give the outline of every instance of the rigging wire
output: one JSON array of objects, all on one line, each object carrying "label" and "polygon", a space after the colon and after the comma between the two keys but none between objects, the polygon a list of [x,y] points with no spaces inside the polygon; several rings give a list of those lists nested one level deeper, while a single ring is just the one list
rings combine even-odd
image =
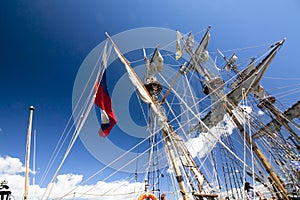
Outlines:
[{"label": "rigging wire", "polygon": [[[125,164],[117,170],[116,171],[112,173],[108,176],[102,180],[104,182],[113,176],[118,173],[124,168],[133,162],[137,159],[142,156],[148,152],[148,149],[147,149],[144,151],[139,155],[135,158],[129,161],[129,162]],[[94,188],[98,185],[100,184],[98,183],[96,184],[92,187],[85,192],[88,192]],[[99,171],[103,171],[104,168],[107,168],[107,166],[103,168],[97,172],[98,173]],[[131,150],[128,150],[128,151],[123,154],[123,155],[128,153]],[[137,147],[141,142],[138,144],[134,146]],[[112,161],[113,164],[116,160],[113,160],[115,161]],[[150,136],[146,138],[147,139],[149,139]],[[72,192],[74,191],[74,189],[71,191],[69,192]],[[146,141],[145,139],[144,141]]]},{"label": "rigging wire", "polygon": [[[198,118],[196,117],[195,117],[196,119]],[[195,105],[196,105],[196,104],[195,103]],[[197,110],[197,107],[196,108]]]},{"label": "rigging wire", "polygon": [[[176,91],[172,89],[172,90],[177,97],[183,104],[187,109],[188,110],[192,113],[197,120],[207,129],[209,134],[215,138],[217,138],[214,135],[207,126],[199,117],[200,116],[196,115],[181,97]],[[226,149],[232,154],[239,160],[243,163],[245,164],[247,164],[242,161],[244,160],[242,160],[233,152],[220,140],[221,141],[219,141],[221,145],[225,147],[225,149]]]},{"label": "rigging wire", "polygon": [[[80,133],[81,130],[87,118],[94,103],[94,101],[95,95],[92,95],[93,93],[94,88],[92,88],[89,93],[88,97],[81,109],[81,110],[80,118],[78,122],[78,125],[75,130],[71,139],[68,147],[61,162],[56,171],[50,183],[44,193],[42,197],[42,200],[47,193],[48,191],[48,198],[50,194],[54,184],[54,182],[56,179],[62,166],[75,142]],[[101,78],[105,70],[105,66],[104,68],[100,68],[100,69],[98,72],[96,80],[99,80],[100,76]],[[100,59],[100,55],[93,70],[93,73],[98,65]],[[91,79],[91,74],[90,76],[88,81],[92,80]],[[87,85],[85,85],[85,89],[84,90],[86,89]],[[82,97],[83,93],[82,93],[80,98]],[[106,52],[106,48],[105,46],[105,50]],[[78,103],[79,105],[79,100]],[[50,188],[49,186],[50,184]]]},{"label": "rigging wire", "polygon": [[[70,125],[72,118],[74,115],[74,113],[72,113],[63,131],[55,148],[50,158],[46,167],[46,169],[42,176],[41,181],[40,179],[39,185],[43,184],[45,179],[54,163],[57,157],[59,152],[62,148],[67,138],[71,132],[72,128],[76,125],[73,123],[69,129],[68,128]],[[86,91],[90,81],[91,81],[92,76],[94,73],[100,61],[101,56],[103,52],[103,49],[99,54],[98,58],[93,68],[92,72],[89,77],[87,82],[84,87],[82,92],[78,100],[75,105],[73,110],[75,110],[77,109],[85,91]],[[77,121],[78,120],[80,116],[79,115],[75,117],[75,121]],[[83,107],[81,110],[82,111]]]},{"label": "rigging wire", "polygon": [[86,112],[88,114],[82,115],[82,119],[79,123],[79,125],[76,129],[73,136],[74,136],[70,142],[67,150],[62,160],[53,177],[49,185],[50,185],[50,187],[48,190],[48,186],[44,193],[41,199],[43,199],[47,192],[48,192],[47,199],[48,199],[52,190],[54,185],[54,181],[55,181],[59,173],[62,166],[68,155],[76,140],[79,135],[80,132],[87,118],[90,111],[91,110],[94,103],[94,97],[90,102],[90,103],[91,104],[87,105]]},{"label": "rigging wire", "polygon": [[[145,138],[137,144],[135,145],[125,152],[109,163],[106,166],[99,170],[95,173],[89,177],[84,181],[81,182],[81,184],[85,184],[86,183],[96,176],[102,172],[106,169],[110,168],[112,164],[116,163],[118,161],[126,155],[131,151],[136,148],[144,142],[148,140],[151,136],[151,134],[149,134],[149,136]],[[148,149],[147,149],[139,155],[128,163],[127,163],[118,170],[116,171],[118,172],[125,167],[135,160],[143,155],[147,152],[148,152]],[[77,189],[77,186],[67,193],[67,194],[71,193]],[[104,181],[111,177],[113,177],[111,176],[117,173],[115,172],[108,177],[103,180]],[[152,134],[156,134],[159,130],[155,132]],[[158,141],[157,146],[159,143]]]}]

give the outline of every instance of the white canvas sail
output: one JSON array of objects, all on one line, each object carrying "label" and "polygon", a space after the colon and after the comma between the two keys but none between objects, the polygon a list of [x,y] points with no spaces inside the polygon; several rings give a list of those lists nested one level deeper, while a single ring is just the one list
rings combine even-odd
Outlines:
[{"label": "white canvas sail", "polygon": [[129,78],[132,83],[136,88],[141,98],[145,103],[149,104],[153,103],[153,101],[147,90],[145,88],[143,84],[126,59],[121,53],[116,45],[107,33],[106,34],[107,36],[109,40],[110,40],[114,47],[115,51],[117,54],[120,60],[124,65],[128,74]]}]

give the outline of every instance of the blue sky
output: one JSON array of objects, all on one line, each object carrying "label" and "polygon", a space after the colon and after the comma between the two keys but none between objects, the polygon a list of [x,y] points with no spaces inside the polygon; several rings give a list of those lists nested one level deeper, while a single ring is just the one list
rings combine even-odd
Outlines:
[{"label": "blue sky", "polygon": [[[125,1],[98,1],[94,0],[84,1],[80,0],[52,1],[37,0],[29,1],[11,1],[5,0],[0,3],[0,96],[0,157],[10,156],[18,158],[24,163],[27,126],[30,105],[35,106],[33,127],[37,132],[37,157],[36,163],[38,170],[36,178],[38,182],[45,169],[52,152],[72,113],[72,91],[77,72],[84,59],[94,47],[106,39],[104,33],[106,31],[113,35],[126,30],[141,27],[162,27],[180,31],[186,33],[190,31],[197,32],[211,25],[211,39],[209,50],[214,51],[219,48],[224,50],[258,45],[272,42],[287,38],[286,42],[265,75],[269,77],[300,78],[299,66],[300,26],[298,22],[300,18],[300,2],[296,0],[250,1],[195,1],[145,1],[141,0]],[[89,174],[98,169],[99,163],[85,149],[80,140],[78,140],[61,173],[74,172],[81,174]],[[276,87],[274,80],[266,78],[262,81],[267,90]],[[299,92],[294,99],[283,103],[291,104],[300,98]]]}]

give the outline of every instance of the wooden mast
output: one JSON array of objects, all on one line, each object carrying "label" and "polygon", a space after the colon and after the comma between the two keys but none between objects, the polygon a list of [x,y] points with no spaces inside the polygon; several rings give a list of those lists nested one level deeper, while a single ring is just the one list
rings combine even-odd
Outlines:
[{"label": "wooden mast", "polygon": [[[176,160],[174,149],[171,147],[173,142],[170,133],[171,128],[170,128],[168,123],[166,121],[165,116],[161,111],[161,107],[160,103],[156,100],[155,94],[151,95],[149,91],[148,90],[139,78],[135,73],[130,64],[125,57],[121,52],[110,36],[109,36],[107,32],[106,35],[110,41],[113,45],[116,53],[117,53],[119,58],[121,61],[125,66],[127,71],[130,70],[131,74],[135,77],[135,81],[137,82],[133,83],[137,88],[139,92],[143,92],[145,96],[143,97],[149,101],[151,107],[154,111],[157,116],[157,117],[162,118],[164,119],[161,125],[162,127],[162,131],[164,135],[164,140],[166,143],[166,148],[173,167],[174,168],[177,180],[183,200],[191,200],[188,196],[181,172],[179,167],[179,163]],[[148,63],[149,64],[147,58],[144,58],[147,66]]]},{"label": "wooden mast", "polygon": [[169,155],[169,157],[171,161],[173,168],[175,172],[177,181],[180,189],[180,191],[182,195],[183,200],[189,200],[189,197],[188,197],[185,185],[179,166],[178,162],[176,160],[175,154],[173,148],[171,148],[172,144],[171,146],[172,140],[171,142],[171,137],[167,131],[163,130],[164,138],[166,146],[166,149]]},{"label": "wooden mast", "polygon": [[25,164],[25,178],[24,195],[24,200],[28,200],[28,182],[29,166],[30,148],[31,139],[32,125],[33,111],[36,109],[32,106],[30,106],[30,113],[28,126],[27,141],[26,151]]}]

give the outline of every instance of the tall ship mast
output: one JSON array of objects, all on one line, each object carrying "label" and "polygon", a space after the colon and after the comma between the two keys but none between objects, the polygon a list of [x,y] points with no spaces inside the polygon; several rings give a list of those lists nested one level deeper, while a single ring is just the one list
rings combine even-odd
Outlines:
[{"label": "tall ship mast", "polygon": [[[65,160],[79,133],[84,145],[91,143],[93,148],[102,145],[113,150],[88,149],[100,160],[106,158],[106,166],[102,168],[90,178],[100,175],[104,170],[109,170],[109,175],[100,179],[98,187],[121,171],[130,176],[130,181],[135,187],[126,194],[118,193],[119,187],[109,189],[104,193],[99,194],[95,191],[78,192],[76,187],[57,199],[71,198],[78,199],[91,195],[108,198],[112,196],[116,199],[155,199],[189,200],[216,199],[300,199],[300,141],[299,136],[300,100],[287,107],[280,103],[276,96],[268,92],[262,84],[263,77],[284,44],[285,38],[264,46],[260,54],[255,53],[246,59],[240,59],[239,51],[234,51],[230,56],[218,49],[214,52],[209,52],[209,43],[211,36],[211,26],[198,34],[183,34],[178,31],[168,30],[159,31],[150,28],[113,36],[106,33],[107,40],[92,52],[92,55],[101,55],[97,59],[85,60],[84,64],[89,67],[93,62],[99,68],[98,72],[93,68],[88,68],[92,75],[85,77],[91,84],[74,91],[77,100],[72,103],[81,110],[74,112],[76,129],[63,160]],[[158,39],[156,45],[149,44],[143,34],[146,30],[148,34],[160,32],[153,39]],[[51,191],[62,164],[62,162],[55,174],[50,187],[42,197],[48,199],[51,195]],[[140,45],[137,49],[126,50],[126,46],[132,46],[130,42],[135,40]],[[80,102],[84,94],[77,92],[90,87],[91,91],[85,92],[88,100]],[[98,134],[94,134],[93,121],[100,125]],[[112,155],[107,157],[109,151]],[[108,92],[113,88],[114,92]]]},{"label": "tall ship mast", "polygon": [[[187,104],[185,108],[191,111],[198,122],[193,130],[200,132],[206,132],[213,137],[216,137],[210,129],[222,121],[225,115],[230,117],[232,122],[235,126],[246,144],[250,147],[253,154],[253,160],[255,157],[261,168],[266,172],[267,180],[261,183],[268,187],[276,198],[281,199],[289,199],[288,193],[284,179],[289,178],[289,182],[294,183],[294,191],[298,191],[298,185],[299,170],[290,165],[288,172],[291,174],[282,178],[274,169],[272,165],[262,151],[255,139],[262,135],[271,140],[270,135],[266,129],[272,126],[270,124],[264,125],[260,122],[256,122],[255,118],[251,119],[251,114],[245,112],[239,104],[240,101],[245,100],[251,92],[259,102],[258,107],[271,113],[271,114],[279,124],[278,128],[282,126],[286,127],[292,137],[299,143],[299,138],[297,135],[287,123],[296,118],[299,112],[299,107],[298,102],[289,109],[294,114],[289,117],[285,113],[278,110],[274,104],[275,98],[267,95],[260,83],[261,78],[280,48],[283,44],[284,40],[279,41],[270,47],[265,57],[257,64],[254,63],[255,59],[252,59],[249,65],[244,70],[239,71],[235,65],[237,58],[234,54],[229,60],[219,51],[226,61],[226,69],[231,70],[236,74],[236,78],[230,85],[231,91],[225,94],[224,89],[225,82],[218,73],[214,73],[212,69],[216,68],[215,63],[211,63],[209,57],[207,49],[210,36],[210,26],[195,51],[190,41],[192,36],[190,34],[186,39],[181,38],[184,44],[185,50],[190,56],[190,60],[186,66],[184,65],[179,66],[178,74],[174,81],[177,79],[179,74],[185,76],[189,73],[194,73],[203,79],[199,81],[203,88],[203,92],[209,96],[214,105],[210,112],[202,118],[197,117],[197,113],[193,113],[193,111]],[[218,195],[208,191],[214,191],[214,187],[207,190],[211,186],[199,168],[190,153],[183,140],[173,129],[169,122],[163,105],[174,83],[171,84],[162,99],[158,98],[162,91],[162,86],[154,74],[163,70],[163,58],[156,48],[150,63],[144,49],[144,57],[146,68],[145,80],[144,84],[135,73],[129,63],[123,55],[109,35],[106,35],[112,44],[120,60],[125,66],[128,73],[133,74],[130,78],[132,82],[135,86],[140,96],[150,107],[151,122],[150,127],[154,127],[154,123],[159,124],[159,130],[162,134],[169,160],[173,167],[178,186],[183,200],[210,198],[218,197]],[[279,151],[291,156],[290,160],[298,160],[298,152],[292,149],[281,147]],[[225,154],[225,150],[229,150],[231,156],[236,156],[235,152],[229,148],[230,143],[227,144],[221,140],[219,141],[223,154]],[[247,129],[251,130],[250,126],[257,130],[253,138]],[[257,174],[252,166],[252,176],[258,179],[261,175]],[[246,124],[240,120],[241,116],[250,121]],[[239,171],[239,165],[230,167],[235,168],[235,172]],[[238,186],[245,185],[245,180],[234,181],[236,182],[244,182]],[[155,132],[155,128],[152,128],[149,133]],[[223,173],[228,173],[223,166]],[[186,173],[186,179],[183,178],[183,173]],[[275,130],[273,136],[279,134]],[[288,144],[284,139],[280,141]],[[273,142],[272,146],[276,146],[276,142]],[[249,169],[245,169],[250,171],[250,168],[244,163]],[[230,178],[230,174],[225,180]],[[177,41],[177,46],[180,42],[181,41]],[[239,161],[236,157],[235,162]]]}]

